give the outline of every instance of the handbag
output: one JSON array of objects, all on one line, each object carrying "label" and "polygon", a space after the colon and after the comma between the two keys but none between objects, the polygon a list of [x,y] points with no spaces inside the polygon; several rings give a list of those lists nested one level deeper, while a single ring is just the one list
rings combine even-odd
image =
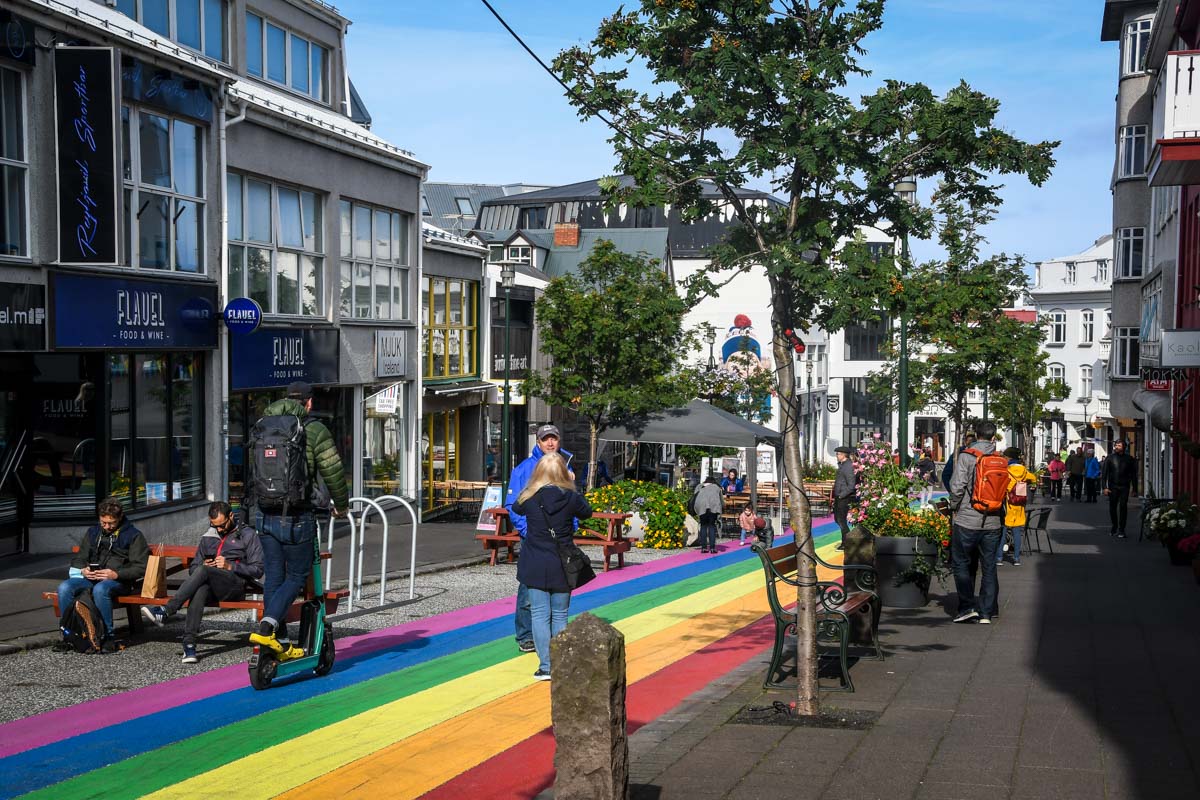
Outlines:
[{"label": "handbag", "polygon": [[160,544],[156,553],[149,554],[141,591],[141,598],[160,598],[167,596],[166,573],[166,558],[162,553],[162,548]]},{"label": "handbag", "polygon": [[547,523],[547,528],[555,542],[569,588],[573,590],[585,585],[596,577],[595,573],[588,558],[574,542],[572,537],[561,538],[550,524],[549,516],[540,500],[535,497],[545,519]]}]

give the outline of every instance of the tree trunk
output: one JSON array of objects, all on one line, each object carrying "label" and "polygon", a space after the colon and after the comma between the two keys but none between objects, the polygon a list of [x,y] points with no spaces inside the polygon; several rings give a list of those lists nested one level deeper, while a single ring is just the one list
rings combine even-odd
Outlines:
[{"label": "tree trunk", "polygon": [[589,449],[588,470],[585,491],[591,491],[596,486],[596,465],[598,449],[598,438],[599,428],[595,421],[589,421],[590,441]]},{"label": "tree trunk", "polygon": [[799,417],[796,406],[794,363],[791,349],[780,332],[790,326],[785,297],[772,278],[773,316],[773,353],[777,368],[780,415],[783,444],[784,474],[787,484],[790,524],[801,553],[797,559],[797,660],[798,693],[797,698],[797,713],[803,716],[814,716],[820,713],[820,701],[818,683],[818,655],[816,637],[815,545],[812,535],[811,509],[803,487],[803,475],[799,444]]}]

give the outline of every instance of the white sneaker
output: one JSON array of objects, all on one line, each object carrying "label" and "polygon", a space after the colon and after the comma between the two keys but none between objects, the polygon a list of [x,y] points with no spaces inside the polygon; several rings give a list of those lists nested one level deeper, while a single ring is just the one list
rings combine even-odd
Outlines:
[{"label": "white sneaker", "polygon": [[968,610],[970,611],[963,612],[954,618],[953,622],[958,623],[963,623],[979,617],[977,610]]},{"label": "white sneaker", "polygon": [[987,617],[979,617],[978,624],[991,624],[992,620]]}]

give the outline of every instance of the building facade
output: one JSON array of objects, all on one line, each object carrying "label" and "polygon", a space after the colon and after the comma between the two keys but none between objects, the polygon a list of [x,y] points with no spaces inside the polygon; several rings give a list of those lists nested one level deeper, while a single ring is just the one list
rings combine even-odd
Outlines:
[{"label": "building facade", "polygon": [[[0,286],[18,323],[0,341],[3,378],[0,441],[6,466],[0,489],[0,550],[61,551],[76,539],[100,497],[115,495],[152,541],[188,541],[206,525],[204,507],[211,499],[241,496],[245,437],[260,411],[294,379],[317,385],[316,415],[330,425],[356,492],[362,492],[368,421],[365,398],[378,388],[398,387],[397,414],[410,442],[415,434],[417,317],[413,299],[420,268],[415,229],[424,164],[352,121],[344,47],[348,21],[325,4],[303,0],[127,0],[71,6],[39,0],[20,0],[0,12],[9,45],[0,56],[0,121],[3,125]],[[233,298],[252,298],[261,310],[261,325],[254,333],[234,334],[219,323],[223,307]],[[414,495],[417,464],[412,456],[397,474],[397,492]]]}]

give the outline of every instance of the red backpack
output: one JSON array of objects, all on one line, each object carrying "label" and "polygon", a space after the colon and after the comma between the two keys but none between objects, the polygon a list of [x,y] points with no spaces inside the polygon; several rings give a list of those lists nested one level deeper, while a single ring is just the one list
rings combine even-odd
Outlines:
[{"label": "red backpack", "polygon": [[976,456],[974,484],[972,490],[971,505],[974,510],[986,515],[1002,513],[1007,496],[1010,477],[1008,470],[1008,458],[998,453],[985,454],[974,448],[970,448],[964,451]]}]

